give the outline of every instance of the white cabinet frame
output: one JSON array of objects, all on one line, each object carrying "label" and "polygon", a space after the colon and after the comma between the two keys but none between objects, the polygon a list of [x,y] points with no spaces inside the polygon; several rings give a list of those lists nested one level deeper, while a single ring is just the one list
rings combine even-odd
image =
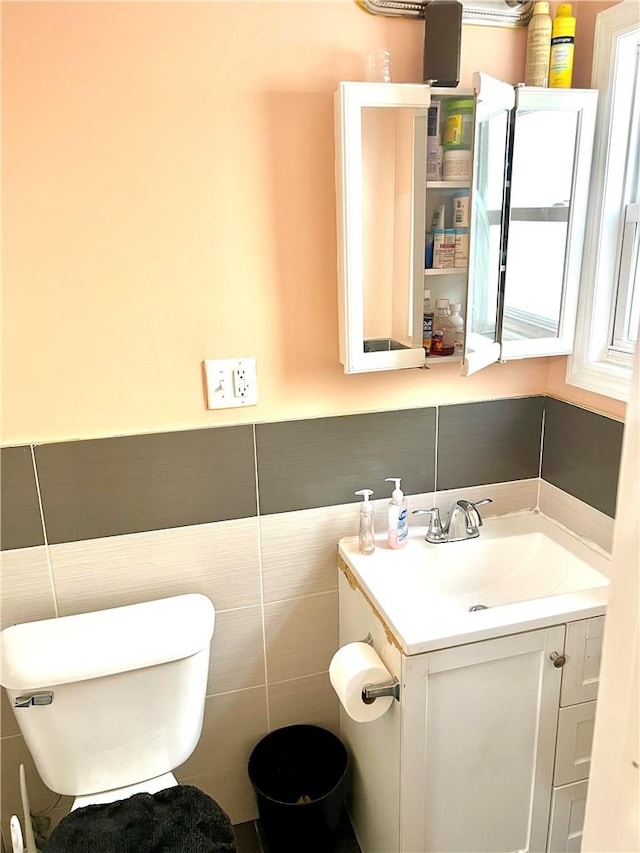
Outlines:
[{"label": "white cabinet frame", "polygon": [[[426,118],[431,99],[430,87],[417,84],[341,83],[334,98],[335,120],[338,261],[340,360],[347,373],[355,373],[424,366],[425,358],[422,346],[422,314],[424,275],[425,196],[426,174]],[[362,156],[362,110],[368,107],[385,108],[409,108],[415,110],[414,129],[413,195],[411,207],[414,212],[412,240],[414,245],[422,245],[422,250],[411,252],[414,259],[411,286],[414,328],[410,331],[416,348],[377,352],[364,352],[364,226],[362,213],[364,200],[364,180]]]}]

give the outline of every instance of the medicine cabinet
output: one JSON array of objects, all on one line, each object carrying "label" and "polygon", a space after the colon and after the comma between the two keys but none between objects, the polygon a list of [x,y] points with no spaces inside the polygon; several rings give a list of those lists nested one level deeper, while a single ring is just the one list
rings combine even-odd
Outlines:
[{"label": "medicine cabinet", "polygon": [[[597,91],[514,87],[483,74],[475,74],[473,90],[438,88],[420,84],[341,83],[335,97],[336,165],[340,360],[347,374],[460,362],[465,376],[497,361],[570,353],[573,341],[597,99]],[[427,136],[438,104],[441,122],[452,99],[472,98],[470,153],[466,175],[427,176]],[[443,206],[450,223],[454,193],[469,192],[470,217],[467,260],[464,267],[425,268],[425,252],[434,212]],[[453,356],[427,356],[421,343],[424,291],[430,291],[432,307],[439,297],[461,305],[464,318],[464,352]]]}]

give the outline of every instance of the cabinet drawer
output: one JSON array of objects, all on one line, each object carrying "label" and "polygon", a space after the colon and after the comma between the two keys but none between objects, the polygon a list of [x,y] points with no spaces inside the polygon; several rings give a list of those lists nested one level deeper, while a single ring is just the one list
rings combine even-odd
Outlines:
[{"label": "cabinet drawer", "polygon": [[597,696],[604,626],[604,616],[567,624],[565,651],[567,662],[563,669],[560,706],[567,706],[595,700]]},{"label": "cabinet drawer", "polygon": [[565,785],[587,779],[589,775],[596,706],[596,701],[561,708],[559,712],[556,763],[554,775],[554,786]]},{"label": "cabinet drawer", "polygon": [[553,790],[549,834],[548,853],[580,853],[584,823],[586,799],[588,784],[585,780],[577,783]]}]

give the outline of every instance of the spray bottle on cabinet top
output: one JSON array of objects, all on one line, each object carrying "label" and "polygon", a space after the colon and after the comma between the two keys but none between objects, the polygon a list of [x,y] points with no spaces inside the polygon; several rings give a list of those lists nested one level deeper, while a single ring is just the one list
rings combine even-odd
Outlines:
[{"label": "spray bottle on cabinet top", "polygon": [[356,495],[363,496],[364,500],[360,507],[359,538],[358,546],[361,554],[371,554],[375,549],[373,512],[373,506],[370,500],[373,491],[369,489],[363,489],[355,492]]},{"label": "spray bottle on cabinet top", "polygon": [[408,524],[407,520],[408,510],[408,506],[407,501],[400,488],[401,478],[386,478],[385,482],[395,482],[395,489],[393,490],[388,510],[388,529],[387,540],[389,548],[398,549],[403,547],[407,544],[408,538]]},{"label": "spray bottle on cabinet top", "polygon": [[571,86],[576,25],[576,18],[572,16],[572,5],[563,3],[557,7],[556,14],[552,24],[549,78],[549,88],[570,88]]}]

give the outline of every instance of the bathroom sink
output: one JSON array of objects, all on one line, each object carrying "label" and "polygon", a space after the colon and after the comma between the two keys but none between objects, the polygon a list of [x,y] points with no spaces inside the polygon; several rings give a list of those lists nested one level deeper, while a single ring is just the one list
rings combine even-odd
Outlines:
[{"label": "bathroom sink", "polygon": [[609,558],[541,514],[529,513],[486,520],[478,538],[459,542],[431,544],[424,541],[425,527],[412,527],[408,545],[398,552],[387,548],[383,537],[377,539],[375,553],[366,556],[358,553],[356,536],[340,542],[340,554],[359,585],[377,609],[405,652],[411,654],[442,647],[444,642],[468,642],[604,613],[607,599]]}]

